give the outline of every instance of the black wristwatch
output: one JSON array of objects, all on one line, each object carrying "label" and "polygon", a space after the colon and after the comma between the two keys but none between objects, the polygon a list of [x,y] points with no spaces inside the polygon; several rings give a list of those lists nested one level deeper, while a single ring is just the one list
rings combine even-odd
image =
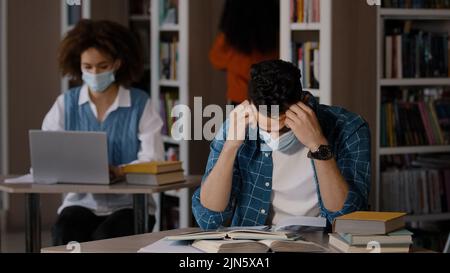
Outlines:
[{"label": "black wristwatch", "polygon": [[332,149],[330,145],[320,145],[317,151],[313,152],[309,151],[307,155],[309,157],[307,158],[318,160],[324,160],[324,161],[332,159],[334,156]]}]

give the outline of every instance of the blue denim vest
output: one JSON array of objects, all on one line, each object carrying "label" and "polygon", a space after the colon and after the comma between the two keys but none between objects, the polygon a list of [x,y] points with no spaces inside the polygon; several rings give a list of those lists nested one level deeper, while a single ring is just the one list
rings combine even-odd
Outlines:
[{"label": "blue denim vest", "polygon": [[137,155],[140,148],[140,141],[138,137],[140,119],[143,113],[146,104],[149,98],[145,92],[137,89],[130,89],[131,107],[120,107],[116,110],[110,113],[103,122],[99,122],[92,111],[88,102],[81,105],[78,104],[81,88],[80,86],[67,91],[64,95],[65,105],[65,130],[70,131],[101,131],[107,133],[108,153],[109,164],[116,166],[131,162],[137,159]]}]

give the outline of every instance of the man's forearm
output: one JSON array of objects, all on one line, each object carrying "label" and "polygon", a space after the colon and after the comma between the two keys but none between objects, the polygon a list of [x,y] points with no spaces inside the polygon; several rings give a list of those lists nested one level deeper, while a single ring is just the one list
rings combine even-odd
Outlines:
[{"label": "man's forearm", "polygon": [[322,161],[316,160],[314,161],[318,178],[320,191],[322,200],[326,209],[332,212],[340,211],[343,207],[349,191],[349,187],[343,176],[342,176],[334,159],[326,161]]},{"label": "man's forearm", "polygon": [[228,204],[231,192],[234,162],[239,146],[231,145],[226,141],[220,154],[219,158],[214,167],[201,187],[200,196],[200,201],[204,207],[217,212],[223,212],[226,208]]}]

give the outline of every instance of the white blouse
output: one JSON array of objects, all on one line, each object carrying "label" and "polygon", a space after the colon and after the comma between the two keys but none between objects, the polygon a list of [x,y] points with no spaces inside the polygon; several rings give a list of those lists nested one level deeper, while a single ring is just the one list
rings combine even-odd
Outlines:
[{"label": "white blouse", "polygon": [[[164,150],[161,132],[163,124],[158,114],[153,108],[149,99],[144,109],[139,125],[138,139],[140,140],[141,144],[136,161],[129,163],[145,162],[155,160],[164,160]],[[86,194],[69,193],[65,197],[62,205],[58,210],[59,214],[65,207],[78,205],[90,209],[97,215],[101,216],[110,214],[120,209],[133,207],[132,195],[119,194],[111,195],[86,193]],[[44,119],[42,129],[46,131],[65,131],[65,126],[64,122],[65,116],[64,95],[60,95]],[[130,91],[120,85],[117,97],[103,117],[103,122],[109,115],[120,107],[131,107],[131,100]],[[91,101],[87,85],[83,85],[80,91],[78,106],[88,102],[96,119],[98,114],[95,104]],[[149,214],[155,214],[155,201],[149,196]]]}]

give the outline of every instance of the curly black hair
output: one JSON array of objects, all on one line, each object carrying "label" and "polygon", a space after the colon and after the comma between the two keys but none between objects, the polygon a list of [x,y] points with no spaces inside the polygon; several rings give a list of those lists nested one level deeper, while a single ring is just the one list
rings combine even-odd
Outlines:
[{"label": "curly black hair", "polygon": [[220,23],[219,28],[225,35],[227,43],[234,48],[246,54],[249,54],[256,50],[264,54],[273,52],[278,49],[279,33],[279,6],[280,8],[279,0],[226,0],[224,6]]},{"label": "curly black hair", "polygon": [[143,72],[143,50],[139,40],[135,37],[129,29],[115,22],[103,20],[99,21],[85,19],[80,21],[73,29],[66,34],[60,45],[58,60],[59,66],[63,76],[69,75],[75,81],[80,82],[82,77],[81,66],[81,56],[83,52],[90,48],[94,48],[105,54],[113,60],[121,60],[121,66],[116,75],[116,83],[128,87],[134,82],[139,80]]},{"label": "curly black hair", "polygon": [[250,100],[257,108],[262,105],[267,106],[268,115],[270,115],[271,105],[275,105],[279,106],[279,114],[285,113],[293,104],[297,103],[303,99],[303,93],[301,81],[301,72],[296,66],[288,62],[280,60],[269,60],[252,65],[250,73],[251,77],[249,85],[249,96]]}]

